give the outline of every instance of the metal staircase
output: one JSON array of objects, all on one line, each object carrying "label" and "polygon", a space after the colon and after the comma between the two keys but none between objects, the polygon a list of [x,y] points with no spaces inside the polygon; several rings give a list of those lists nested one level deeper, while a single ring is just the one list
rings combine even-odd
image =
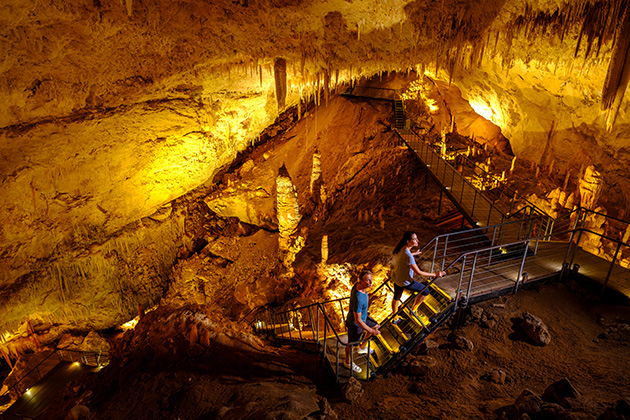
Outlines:
[{"label": "metal staircase", "polygon": [[[480,228],[437,236],[420,249],[425,260],[418,263],[428,270],[445,270],[449,274],[427,284],[430,294],[414,312],[411,308],[414,299],[406,299],[396,315],[403,320],[395,326],[391,315],[379,320],[381,334],[368,340],[368,350],[374,350],[373,354],[360,355],[353,352],[352,361],[362,369],[360,373],[352,372],[343,366],[346,345],[357,346],[362,343],[347,343],[345,321],[350,297],[279,311],[268,309],[253,314],[248,320],[255,332],[271,336],[274,340],[319,352],[322,359],[335,375],[336,380],[342,382],[353,376],[363,380],[389,373],[430,335],[460,309],[477,302],[517,291],[540,281],[558,277],[564,265],[547,265],[548,258],[561,261],[565,258],[567,245],[545,249],[541,244],[568,235],[570,219],[557,224],[554,234],[547,232],[546,218],[537,216],[513,221],[502,225]],[[384,296],[389,303],[393,292],[387,280],[369,295]]]},{"label": "metal staircase", "polygon": [[[393,317],[389,316],[379,322],[381,334],[372,338],[367,344],[368,352],[362,355],[355,351],[362,342],[347,343],[347,334],[345,324],[345,316],[348,309],[349,297],[295,308],[283,311],[263,310],[251,317],[250,324],[256,333],[270,336],[278,342],[319,352],[323,363],[330,368],[339,382],[344,382],[351,376],[364,380],[368,380],[376,375],[388,373],[428,336],[451,316],[456,306],[450,296],[432,283],[429,287],[430,293],[415,312],[411,310],[412,299],[407,299],[401,306],[397,314],[401,320],[398,324],[392,323]],[[351,371],[342,365],[345,358],[345,347],[348,343],[353,346],[352,361],[362,369],[360,373]],[[392,289],[387,280],[372,293],[377,294],[383,289]]]},{"label": "metal staircase", "polygon": [[399,98],[393,100],[394,105],[395,125],[395,129],[400,130],[405,129],[406,125],[405,112],[404,113],[403,101]]},{"label": "metal staircase", "polygon": [[[580,270],[593,280],[603,285],[601,295],[607,288],[630,298],[630,272],[626,267],[630,258],[630,247],[626,238],[630,229],[628,222],[580,208],[554,219],[527,202],[518,211],[512,212],[516,196],[513,191],[503,188],[489,194],[476,189],[464,171],[460,172],[406,127],[403,104],[397,92],[389,89],[355,87],[344,95],[394,101],[395,129],[407,146],[416,154],[466,219],[476,228],[437,236],[421,248],[423,261],[418,263],[427,271],[447,270],[447,275],[428,283],[430,294],[414,312],[411,308],[413,299],[407,299],[396,314],[403,321],[395,325],[392,321],[395,317],[391,315],[379,320],[381,334],[368,340],[368,354],[352,353],[352,361],[362,369],[359,374],[343,367],[346,345],[357,347],[361,342],[348,343],[345,324],[350,297],[284,310],[262,309],[252,313],[245,318],[256,333],[269,335],[275,340],[319,352],[325,365],[330,368],[339,383],[353,376],[366,381],[375,376],[388,374],[433,332],[464,307],[502,295],[510,294],[548,280],[578,276]],[[604,258],[589,253],[580,247],[584,237],[606,241],[606,248],[615,249],[612,256]],[[604,216],[609,230],[602,232],[588,229],[585,221]],[[392,289],[387,280],[369,295],[385,295],[391,300]]]}]

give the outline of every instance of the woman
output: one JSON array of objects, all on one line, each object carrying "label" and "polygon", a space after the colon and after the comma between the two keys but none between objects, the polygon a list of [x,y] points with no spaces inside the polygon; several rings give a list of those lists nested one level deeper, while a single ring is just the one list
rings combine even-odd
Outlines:
[{"label": "woman", "polygon": [[[395,257],[394,265],[391,277],[394,283],[394,295],[392,303],[392,311],[394,316],[398,310],[403,291],[407,290],[413,293],[418,293],[411,309],[415,312],[420,304],[430,292],[428,287],[414,280],[414,274],[433,278],[445,276],[446,272],[442,271],[431,273],[420,270],[415,261],[415,256],[420,254],[420,250],[412,254],[411,249],[418,246],[418,239],[416,233],[407,231],[394,249],[393,253]],[[394,321],[399,323],[399,320]]]}]

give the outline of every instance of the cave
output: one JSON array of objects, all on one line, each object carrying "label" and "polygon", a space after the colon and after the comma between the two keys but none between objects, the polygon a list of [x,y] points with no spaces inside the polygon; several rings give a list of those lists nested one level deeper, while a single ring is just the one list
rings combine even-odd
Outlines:
[{"label": "cave", "polygon": [[[59,387],[58,394],[37,412],[37,418],[135,419],[342,418],[477,418],[534,419],[629,418],[630,266],[630,104],[625,94],[630,76],[630,1],[622,0],[519,1],[421,0],[344,0],[38,1],[27,4],[9,0],[0,5],[3,82],[0,86],[0,379],[0,410],[8,419],[33,417],[10,411],[64,355],[97,354],[97,367]],[[281,312],[348,297],[362,268],[374,274],[369,315],[389,323],[391,293],[384,295],[394,259],[391,252],[405,230],[416,232],[420,248],[445,235],[464,235],[468,249],[483,228],[495,247],[491,229],[533,209],[543,222],[531,222],[538,240],[563,223],[573,226],[568,250],[554,261],[553,276],[522,288],[536,274],[520,266],[514,291],[474,301],[466,300],[390,370],[363,381],[341,379],[313,353],[274,341],[259,331],[264,311]],[[440,177],[439,164],[489,202],[490,211],[480,217],[459,201],[467,188]],[[570,256],[571,244],[609,264],[599,281]],[[537,344],[523,336],[518,326],[529,316],[548,325],[552,341]],[[519,248],[515,243],[488,251],[496,261],[539,251],[537,240]],[[433,287],[458,303],[461,295],[436,279]],[[440,271],[428,262],[425,250],[421,270]],[[307,321],[283,320],[289,331]],[[449,266],[444,279],[460,272]]]}]

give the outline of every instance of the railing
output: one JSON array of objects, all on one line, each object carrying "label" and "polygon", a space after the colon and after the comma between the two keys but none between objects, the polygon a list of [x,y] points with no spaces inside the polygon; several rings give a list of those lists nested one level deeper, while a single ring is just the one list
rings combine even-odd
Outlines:
[{"label": "railing", "polygon": [[[327,356],[329,348],[328,339],[333,339],[335,359],[333,366],[335,376],[338,382],[340,371],[340,355],[342,347],[350,346],[353,348],[366,342],[366,340],[351,342],[342,339],[340,335],[347,333],[345,316],[348,310],[349,297],[322,302],[318,302],[305,306],[276,312],[268,308],[263,311],[259,311],[250,324],[255,332],[270,334],[277,337],[281,335],[285,338],[294,342],[303,347],[311,346],[322,355],[322,362]],[[386,280],[370,294],[376,295],[385,287],[391,288]],[[372,369],[368,356],[366,378],[370,378],[376,371]],[[371,348],[369,339],[367,342],[368,355]],[[351,352],[351,363],[354,363],[354,352]],[[350,368],[350,375],[354,377],[354,372]]]},{"label": "railing", "polygon": [[505,220],[505,215],[496,205],[496,200],[492,201],[483,194],[468,180],[458,172],[456,168],[446,161],[417,135],[409,130],[397,131],[399,135],[405,142],[409,148],[413,150],[427,167],[434,178],[443,186],[447,193],[462,210],[473,226],[485,226],[502,224]]},{"label": "railing", "polygon": [[14,391],[17,395],[21,395],[25,392],[27,388],[26,383],[35,383],[41,379],[50,369],[44,369],[42,365],[52,356],[56,353],[53,350],[34,367],[26,373],[17,381],[12,385],[9,388],[10,391]]},{"label": "railing", "polygon": [[570,267],[579,270],[579,266],[575,267],[574,262],[579,248],[586,252],[594,254],[610,263],[606,269],[602,267],[585,274],[589,277],[602,283],[600,295],[601,297],[609,286],[610,279],[615,279],[615,290],[622,293],[630,298],[630,280],[627,275],[627,270],[630,266],[630,245],[627,241],[630,234],[630,222],[609,216],[599,212],[579,208],[566,216],[570,219],[574,227],[569,239],[570,246],[566,253],[565,260]]},{"label": "railing", "polygon": [[458,153],[453,159],[458,171],[465,178],[481,184],[491,184],[494,186],[485,190],[485,194],[491,198],[494,204],[501,208],[502,213],[509,216],[514,210],[515,203],[520,203],[525,206],[530,206],[538,212],[544,214],[536,206],[524,197],[520,195],[514,190],[505,184],[498,175],[491,173],[466,156]]},{"label": "railing", "polygon": [[59,357],[60,361],[77,362],[90,366],[107,366],[109,363],[108,351],[100,351],[96,352],[90,351],[84,351],[64,349],[57,349],[57,353]]},{"label": "railing", "polygon": [[349,88],[346,92],[347,95],[377,99],[392,100],[399,99],[400,95],[400,91],[396,89],[388,88],[377,87],[363,86],[354,86]]},{"label": "railing", "polygon": [[90,352],[76,350],[56,349],[49,354],[17,381],[9,387],[9,391],[13,391],[18,395],[23,394],[28,388],[27,384],[32,384],[36,383],[44,377],[50,370],[50,368],[46,369],[42,365],[54,355],[56,354],[58,358],[58,362],[66,361],[71,362],[77,362],[91,366],[106,366],[109,362],[108,351]]},{"label": "railing", "polygon": [[[501,246],[522,240],[532,238],[545,241],[551,240],[554,226],[551,219],[547,216],[535,214],[525,208],[522,216],[527,218],[513,220],[502,224],[439,235],[428,242],[420,249],[424,260],[431,263],[428,271],[442,270],[461,254],[476,249],[487,247]],[[569,229],[567,223],[555,225],[555,236],[564,229],[566,233]],[[517,212],[513,217],[519,216]]]},{"label": "railing", "polygon": [[[502,224],[511,216],[518,205],[528,208],[530,212],[549,217],[533,204],[503,183],[499,181],[497,176],[490,173],[463,155],[458,155],[452,164],[411,129],[395,130],[405,144],[412,150],[427,167],[432,175],[441,185],[473,226],[486,226]],[[494,180],[494,187],[485,189],[484,184],[490,179]],[[475,187],[474,182],[478,182],[482,188]]]},{"label": "railing", "polygon": [[[431,303],[441,308],[439,312],[430,312],[431,305],[422,305],[417,311],[410,310],[414,299],[407,299],[395,315],[390,315],[380,322],[382,335],[395,343],[395,350],[387,350],[382,340],[373,338],[368,341],[367,347],[379,350],[378,364],[374,366],[368,352],[366,364],[365,380],[377,373],[385,373],[401,360],[432,331],[444,322],[460,308],[495,295],[516,292],[530,281],[556,277],[572,265],[578,246],[585,235],[594,235],[615,245],[610,264],[604,276],[602,291],[607,287],[609,279],[617,273],[615,262],[630,253],[630,246],[621,239],[589,229],[587,225],[589,217],[605,215],[580,208],[555,219],[539,214],[533,208],[519,210],[523,217],[500,225],[474,229],[437,236],[422,247],[422,253],[433,272],[437,268],[448,272],[452,287],[439,282],[439,288],[443,289],[453,298],[452,302]],[[304,346],[310,345],[324,357],[333,356],[332,365],[337,381],[340,374],[341,347],[358,345],[365,342],[348,343],[339,336],[346,332],[345,321],[348,297],[274,313],[270,310],[259,312],[252,324],[255,330],[279,336]],[[410,331],[415,325],[414,336],[401,338],[392,322],[393,317],[405,315]],[[616,235],[626,236],[628,222],[613,218],[621,227],[614,228]],[[385,287],[392,289],[386,280],[370,295],[375,296]],[[426,286],[434,288],[437,281],[442,282],[448,279],[434,279]],[[332,339],[332,350],[327,340]],[[351,358],[354,364],[353,352]]]}]

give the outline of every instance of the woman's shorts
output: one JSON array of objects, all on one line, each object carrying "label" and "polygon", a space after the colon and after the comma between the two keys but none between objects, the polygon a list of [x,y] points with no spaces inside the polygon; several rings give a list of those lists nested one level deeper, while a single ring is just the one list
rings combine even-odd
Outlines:
[{"label": "woman's shorts", "polygon": [[405,286],[401,286],[394,284],[394,301],[400,301],[404,290],[407,290],[411,292],[416,293],[420,292],[424,296],[428,296],[430,293],[430,288],[426,285],[418,282],[414,280],[409,285]]},{"label": "woman's shorts", "polygon": [[[346,325],[348,332],[348,342],[354,342],[359,341],[362,334],[364,330],[359,326],[353,322],[347,321]],[[368,316],[365,324],[372,328],[379,324],[375,320]]]}]

